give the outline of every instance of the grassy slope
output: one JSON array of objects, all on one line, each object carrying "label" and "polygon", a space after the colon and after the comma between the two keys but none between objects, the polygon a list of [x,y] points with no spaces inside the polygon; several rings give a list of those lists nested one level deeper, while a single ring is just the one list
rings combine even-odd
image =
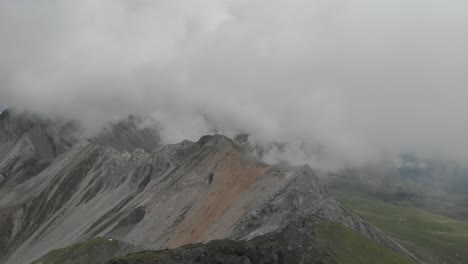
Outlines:
[{"label": "grassy slope", "polygon": [[[281,248],[283,252],[286,252],[284,263],[302,263],[305,258],[307,261],[314,260],[313,263],[361,264],[416,264],[413,260],[396,253],[347,227],[340,224],[321,220],[313,227],[313,239],[300,242],[301,247],[307,250],[306,257],[304,257],[303,251],[294,253],[289,249],[291,240],[298,242],[302,239],[295,237],[297,234],[293,232],[288,232],[281,234],[257,238],[248,242],[223,240],[209,242],[208,244],[200,244],[185,246],[186,250],[193,248],[202,248],[209,255],[214,252],[219,255],[227,255],[226,248],[233,249],[236,253],[243,252],[253,260],[263,258],[256,254],[260,254],[267,248]],[[116,259],[111,263],[177,263],[178,256],[191,255],[186,253],[181,253],[185,248],[180,249],[159,251],[150,252],[150,251],[137,253]],[[256,248],[256,253],[244,251],[247,248]]]},{"label": "grassy slope", "polygon": [[324,248],[326,252],[330,252],[332,257],[337,263],[350,264],[365,264],[369,263],[394,264],[416,263],[411,260],[397,254],[383,246],[340,224],[323,221],[319,226],[317,234],[317,238],[319,242]]},{"label": "grassy slope", "polygon": [[355,211],[362,217],[372,223],[400,241],[406,247],[413,251],[422,260],[429,263],[457,263],[464,264],[468,263],[468,223],[451,219],[446,217],[426,212],[419,209],[398,206],[393,204],[383,202],[374,198],[353,194],[342,194],[338,195],[341,201]]},{"label": "grassy slope", "polygon": [[98,264],[103,263],[107,260],[115,256],[119,252],[128,248],[128,246],[116,240],[110,240],[106,238],[98,237],[82,243],[75,244],[65,248],[54,250],[47,254],[37,261],[33,262],[33,264],[65,264],[63,263],[71,264],[82,263],[91,264],[95,263]]},{"label": "grassy slope", "polygon": [[[396,253],[347,227],[340,224],[323,220],[317,220],[310,223],[310,227],[298,230],[294,227],[280,233],[263,236],[250,241],[231,241],[227,240],[213,241],[206,244],[196,244],[173,250],[151,251],[137,253],[118,258],[112,263],[179,263],[180,256],[189,256],[189,259],[194,257],[197,250],[188,253],[193,249],[200,248],[208,254],[223,256],[240,252],[254,259],[262,259],[262,254],[268,254],[269,249],[274,248],[284,252],[285,263],[301,263],[305,255],[307,260],[315,260],[311,263],[363,264],[415,264],[413,261]],[[96,238],[86,242],[77,244],[50,252],[35,263],[48,264],[79,264],[83,263],[90,264],[101,264],[112,258],[117,254],[120,255],[129,246],[116,240],[111,240],[104,238]],[[315,262],[320,258],[321,262]]]}]

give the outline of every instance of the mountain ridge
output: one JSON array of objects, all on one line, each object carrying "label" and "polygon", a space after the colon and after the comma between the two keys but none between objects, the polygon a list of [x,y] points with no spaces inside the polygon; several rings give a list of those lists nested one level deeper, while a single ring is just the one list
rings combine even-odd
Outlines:
[{"label": "mountain ridge", "polygon": [[149,249],[177,248],[184,245],[221,239],[249,240],[284,228],[301,217],[321,217],[347,226],[400,254],[415,258],[411,254],[381,231],[367,223],[335,200],[319,182],[312,169],[307,165],[300,166],[270,165],[247,154],[233,140],[221,135],[208,135],[200,138],[197,142],[185,141],[170,145],[157,145],[151,153],[137,147],[129,153],[88,141],[75,144],[56,158],[40,173],[16,184],[0,186],[0,212],[4,221],[0,227],[0,249],[4,257],[0,262],[11,263],[30,263],[50,251],[101,236],[122,240],[138,248]]}]

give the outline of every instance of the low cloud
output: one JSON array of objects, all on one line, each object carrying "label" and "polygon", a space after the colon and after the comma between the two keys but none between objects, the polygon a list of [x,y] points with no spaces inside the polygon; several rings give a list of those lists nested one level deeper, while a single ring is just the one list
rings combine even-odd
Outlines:
[{"label": "low cloud", "polygon": [[46,1],[19,0],[0,2],[0,105],[6,105],[42,114],[82,120],[89,133],[96,132],[103,123],[132,114],[151,115],[161,123],[165,140],[171,143],[185,138],[194,139],[213,130],[230,135],[247,132],[256,143],[266,145],[275,142],[287,143],[287,151],[270,153],[267,157],[272,160],[306,161],[321,169],[360,165],[405,152],[465,161],[468,153],[464,144],[468,129],[468,80],[466,76],[468,61],[468,3],[462,1],[424,0],[359,0],[350,2],[342,0],[210,0],[192,1],[170,0],[153,1],[145,0],[128,1],[120,0]]}]

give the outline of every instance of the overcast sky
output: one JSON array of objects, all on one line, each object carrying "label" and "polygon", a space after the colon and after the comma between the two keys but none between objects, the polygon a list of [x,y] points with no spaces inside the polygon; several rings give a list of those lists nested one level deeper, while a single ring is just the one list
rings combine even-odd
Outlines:
[{"label": "overcast sky", "polygon": [[304,161],[323,167],[350,164],[361,164],[401,152],[414,152],[428,157],[437,156],[468,162],[468,15],[468,2],[463,0],[187,0],[91,0],[69,1],[47,0],[1,0],[0,8],[0,104],[48,115],[59,115],[80,120],[93,132],[105,121],[131,114],[150,114],[163,123],[165,141],[173,142],[186,138],[195,139],[214,128],[229,135],[239,132],[249,132],[259,142],[279,141],[290,143],[288,158],[300,162]]}]

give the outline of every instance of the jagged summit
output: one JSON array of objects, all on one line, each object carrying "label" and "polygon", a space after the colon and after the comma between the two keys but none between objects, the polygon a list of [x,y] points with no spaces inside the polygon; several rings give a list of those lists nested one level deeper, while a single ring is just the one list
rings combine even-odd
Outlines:
[{"label": "jagged summit", "polygon": [[211,135],[206,135],[201,137],[197,142],[200,146],[206,146],[204,145],[211,146],[220,145],[229,144],[234,146],[235,145],[234,141],[227,137],[223,135],[219,134],[215,134]]}]

